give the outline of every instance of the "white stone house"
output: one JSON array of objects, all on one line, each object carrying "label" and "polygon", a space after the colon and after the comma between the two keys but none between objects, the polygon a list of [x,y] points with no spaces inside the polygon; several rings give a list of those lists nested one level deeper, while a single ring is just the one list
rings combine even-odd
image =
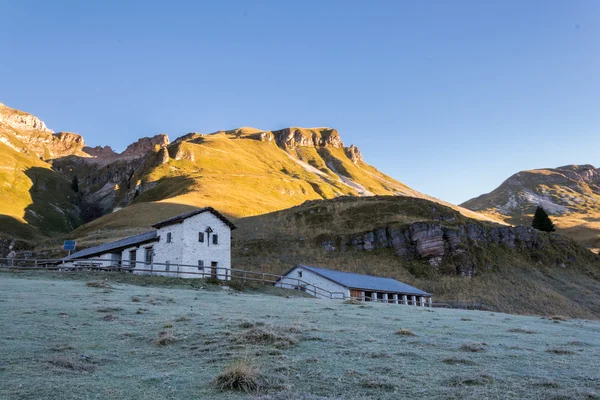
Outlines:
[{"label": "white stone house", "polygon": [[130,269],[134,273],[189,278],[205,278],[210,277],[229,280],[231,267],[231,231],[236,228],[233,223],[211,207],[207,207],[178,215],[152,225],[156,230],[87,249],[77,252],[63,259],[66,263],[73,265],[110,267],[115,266]]},{"label": "white stone house", "polygon": [[311,266],[301,265],[296,265],[280,278],[274,286],[304,291],[319,298],[332,298],[337,299],[352,298],[364,301],[370,301],[409,305],[432,306],[432,295],[426,292],[401,282],[394,279],[333,270]]}]

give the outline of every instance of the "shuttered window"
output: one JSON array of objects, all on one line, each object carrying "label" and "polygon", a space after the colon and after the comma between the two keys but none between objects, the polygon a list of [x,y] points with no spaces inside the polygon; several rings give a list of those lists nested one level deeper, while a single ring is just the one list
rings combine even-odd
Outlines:
[{"label": "shuttered window", "polygon": [[172,241],[172,234],[173,233],[169,232],[167,234],[167,243],[171,243]]},{"label": "shuttered window", "polygon": [[214,245],[218,244],[218,236],[217,234],[213,234],[212,238],[213,244],[216,244]]},{"label": "shuttered window", "polygon": [[198,270],[203,271],[204,269],[204,261],[202,260],[198,260]]},{"label": "shuttered window", "polygon": [[165,271],[170,271],[170,261],[165,261]]},{"label": "shuttered window", "polygon": [[198,236],[198,240],[200,243],[204,243],[204,232],[199,232]]}]

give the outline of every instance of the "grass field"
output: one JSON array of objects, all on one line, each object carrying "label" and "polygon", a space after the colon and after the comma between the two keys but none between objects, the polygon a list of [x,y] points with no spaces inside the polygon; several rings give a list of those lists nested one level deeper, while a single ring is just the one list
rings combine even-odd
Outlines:
[{"label": "grass field", "polygon": [[[334,301],[221,291],[200,282],[160,279],[160,287],[139,279],[144,286],[128,284],[118,280],[98,281],[109,274],[1,273],[0,278],[0,399],[105,399],[109,398],[150,399],[196,398],[201,399],[259,398],[264,399],[387,399],[412,398],[501,399],[599,399],[600,322],[544,318],[495,313],[374,304],[346,304]],[[259,388],[249,393],[218,389],[217,383],[227,383],[224,375],[216,382],[215,377],[233,365]]]}]

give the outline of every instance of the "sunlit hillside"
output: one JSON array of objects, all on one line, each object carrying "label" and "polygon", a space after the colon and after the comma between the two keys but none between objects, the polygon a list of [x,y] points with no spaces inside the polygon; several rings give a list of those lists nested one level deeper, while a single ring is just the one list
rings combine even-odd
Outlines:
[{"label": "sunlit hillside", "polygon": [[520,172],[512,176],[493,191],[463,203],[462,206],[497,219],[513,224],[521,224],[530,225],[536,206],[542,206],[549,213],[560,233],[570,236],[591,248],[600,248],[600,171],[591,165],[570,165],[552,169],[540,169]]}]

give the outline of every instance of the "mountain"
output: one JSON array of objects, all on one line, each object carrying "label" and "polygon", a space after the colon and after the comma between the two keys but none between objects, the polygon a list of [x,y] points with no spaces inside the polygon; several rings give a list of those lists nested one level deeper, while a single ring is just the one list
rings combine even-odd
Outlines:
[{"label": "mountain", "polygon": [[[23,229],[0,229],[14,237],[29,239],[69,232],[84,223],[89,222],[73,232],[74,236],[91,242],[129,234],[147,228],[158,218],[165,218],[192,207],[213,206],[234,219],[293,207],[308,200],[329,199],[344,196],[402,195],[425,199],[450,206],[474,218],[488,218],[422,194],[384,174],[365,162],[357,146],[345,146],[337,130],[329,127],[313,128],[293,127],[271,131],[247,127],[204,134],[192,132],[171,141],[165,133],[143,138],[130,145],[121,153],[117,153],[109,146],[88,147],[80,134],[51,131],[43,121],[30,114],[1,105],[0,111],[0,155],[25,160],[5,165],[5,176],[0,177],[0,183],[13,188],[3,196],[9,206],[2,206],[2,214],[18,220]],[[72,191],[70,183],[77,179],[79,192]],[[45,195],[55,192],[48,199],[35,195],[36,189]],[[24,183],[18,188],[11,184],[16,177]],[[35,230],[36,235],[23,234],[21,230]],[[35,178],[31,178],[33,165],[38,172]]]},{"label": "mountain", "polygon": [[600,170],[591,165],[569,165],[557,168],[523,171],[511,176],[496,189],[489,193],[464,202],[461,206],[469,209],[512,224],[519,224],[530,225],[535,208],[540,205],[547,211],[561,233],[572,237],[591,248],[600,248]]},{"label": "mountain", "polygon": [[39,119],[29,114],[8,107],[0,103],[0,231],[13,237],[28,241],[35,241],[47,236],[72,230],[82,222],[79,215],[77,194],[71,189],[71,183],[68,178],[54,171],[44,158],[61,156],[67,154],[81,154],[83,142],[80,136],[67,133],[54,133]]}]

